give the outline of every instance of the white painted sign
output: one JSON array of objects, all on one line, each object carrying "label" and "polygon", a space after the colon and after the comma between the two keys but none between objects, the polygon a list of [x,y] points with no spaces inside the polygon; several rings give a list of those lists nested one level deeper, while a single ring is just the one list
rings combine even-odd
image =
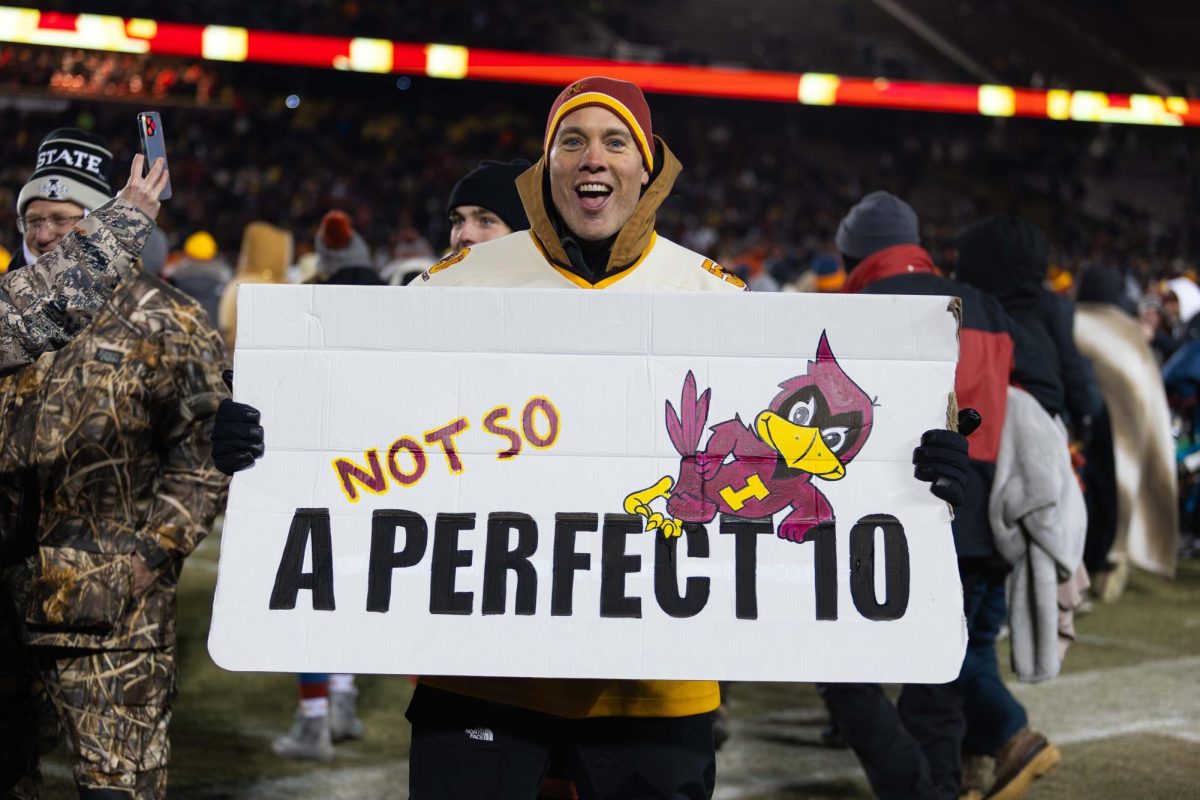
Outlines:
[{"label": "white painted sign", "polygon": [[224,531],[209,651],[226,669],[251,670],[600,678],[943,682],[957,676],[966,640],[949,509],[912,476],[912,452],[924,430],[944,427],[957,359],[956,319],[946,298],[919,297],[266,286],[241,286],[235,396],[262,409],[268,451],[258,465],[233,480]]}]

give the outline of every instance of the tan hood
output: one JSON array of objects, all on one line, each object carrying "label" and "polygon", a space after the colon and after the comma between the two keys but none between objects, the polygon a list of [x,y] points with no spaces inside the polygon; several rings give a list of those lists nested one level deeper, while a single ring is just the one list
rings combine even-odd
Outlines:
[{"label": "tan hood", "polygon": [[284,283],[287,279],[287,269],[291,262],[293,253],[293,238],[290,232],[261,221],[250,222],[245,228],[235,276],[243,282],[266,283]]},{"label": "tan hood", "polygon": [[[666,200],[683,166],[657,134],[653,139],[657,144],[660,166],[645,189],[630,218],[616,237],[605,272],[612,273],[627,268],[641,257],[649,245],[654,232],[657,208]],[[550,210],[546,208],[544,186],[547,155],[543,155],[536,163],[517,178],[516,184],[532,230],[548,257],[557,265],[567,270],[572,267],[552,223]]]}]

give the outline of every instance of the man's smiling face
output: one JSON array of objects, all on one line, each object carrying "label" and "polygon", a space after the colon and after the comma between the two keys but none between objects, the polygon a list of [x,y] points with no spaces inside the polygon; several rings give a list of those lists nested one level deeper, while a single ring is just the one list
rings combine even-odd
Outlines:
[{"label": "man's smiling face", "polygon": [[556,209],[569,229],[579,238],[590,241],[602,241],[615,235],[631,217],[644,187],[650,178],[630,130],[615,113],[603,107],[589,106],[574,111],[563,118],[556,132],[548,158],[552,200]]}]

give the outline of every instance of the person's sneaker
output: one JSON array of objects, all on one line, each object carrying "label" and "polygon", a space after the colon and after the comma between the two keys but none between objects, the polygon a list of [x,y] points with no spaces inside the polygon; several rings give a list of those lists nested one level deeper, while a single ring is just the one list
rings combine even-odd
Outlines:
[{"label": "person's sneaker", "polygon": [[363,735],[363,724],[357,715],[357,688],[346,691],[330,692],[329,698],[330,706],[330,728],[331,738],[334,743],[350,739],[361,739]]},{"label": "person's sneaker", "polygon": [[325,715],[308,717],[298,710],[294,718],[291,729],[286,735],[276,738],[272,744],[272,750],[278,756],[286,758],[331,761],[334,754],[330,728],[329,716]]},{"label": "person's sneaker", "polygon": [[995,767],[995,781],[986,796],[987,800],[1018,800],[1026,795],[1034,781],[1049,772],[1061,759],[1061,753],[1042,734],[1025,727],[1012,737],[997,753]]},{"label": "person's sneaker", "polygon": [[972,755],[963,757],[960,794],[959,800],[983,800],[986,787],[987,768],[986,757]]}]

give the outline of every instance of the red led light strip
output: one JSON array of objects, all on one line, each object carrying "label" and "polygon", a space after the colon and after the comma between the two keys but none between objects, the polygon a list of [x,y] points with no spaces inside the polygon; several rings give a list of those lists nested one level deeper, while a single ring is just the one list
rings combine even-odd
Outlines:
[{"label": "red led light strip", "polygon": [[370,39],[273,32],[226,26],[204,26],[85,14],[67,14],[0,6],[0,41],[116,52],[152,53],[217,61],[269,63],[362,72],[410,74],[449,79],[468,79],[561,86],[586,75],[602,74],[635,82],[650,92],[825,106],[849,106],[999,116],[1169,126],[1200,126],[1200,99],[1137,94],[1123,95],[1089,91],[1041,90],[1004,86],[949,84],[846,77],[816,73],[784,73],[631,62]]}]

